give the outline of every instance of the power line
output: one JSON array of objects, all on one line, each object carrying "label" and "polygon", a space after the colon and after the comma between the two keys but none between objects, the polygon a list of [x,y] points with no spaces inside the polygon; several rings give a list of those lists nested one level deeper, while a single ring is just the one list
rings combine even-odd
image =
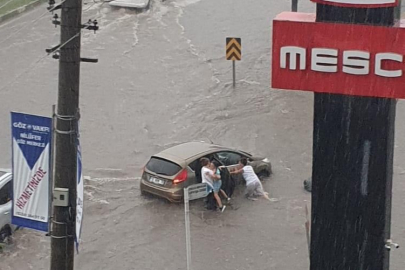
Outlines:
[{"label": "power line", "polygon": [[[6,29],[6,27],[12,24],[11,28],[12,26],[13,28],[15,24],[16,29],[18,26],[16,22],[25,19],[25,18],[30,16],[30,13],[28,12],[24,12],[19,15],[20,16],[15,17],[11,20],[7,20],[6,22],[0,24],[0,31]],[[24,20],[23,23],[21,24],[24,24]]]},{"label": "power line", "polygon": [[81,31],[79,31],[79,32],[64,43],[55,50],[46,54],[30,65],[30,67],[25,70],[18,75],[9,83],[4,86],[0,89],[0,92],[4,90],[5,88],[10,86],[14,84],[21,76],[29,72],[35,68],[39,63],[51,54],[56,52],[58,51],[65,46],[74,39],[78,37],[81,33]]},{"label": "power line", "polygon": [[[41,19],[47,14],[55,10],[59,5],[63,4],[66,0],[63,1],[54,7],[44,13],[37,18],[32,21],[28,23],[27,23],[17,30],[11,34],[6,38],[4,40],[0,41],[0,45],[1,44],[8,40],[15,35],[23,30],[27,27],[34,24],[35,23]],[[106,2],[104,1],[92,1],[95,2],[83,11],[84,12],[88,10],[93,6],[98,3],[102,3],[102,5]],[[15,0],[10,0],[10,1],[4,4],[0,9],[4,6],[10,2],[14,1]]]},{"label": "power line", "polygon": [[10,3],[16,0],[10,0],[7,2],[1,6],[0,5],[0,9],[1,9]]},{"label": "power line", "polygon": [[[47,14],[48,14],[53,11],[60,5],[66,1],[67,0],[64,0],[59,4],[47,11],[31,22],[29,22],[24,25],[20,28],[11,34],[6,38],[4,40],[0,41],[0,45],[1,44],[8,40],[12,37],[16,35],[18,33],[25,29],[26,27],[31,26],[35,23],[41,19]],[[13,1],[15,0],[10,0]]]},{"label": "power line", "polygon": [[[41,57],[30,65],[29,68],[28,68],[15,77],[12,81],[1,88],[0,91],[4,90],[5,88],[10,86],[14,84],[21,76],[29,72],[35,68],[39,63],[51,54],[57,52],[66,45],[81,34],[81,30],[78,33],[69,39],[64,43],[57,47],[57,49],[49,52],[45,55]],[[1,41],[0,40],[0,44],[1,44],[8,40],[16,34],[20,32],[28,26],[33,24],[42,18],[47,14],[50,12],[54,11],[56,9],[67,0],[65,0],[60,3],[47,11],[31,22],[28,23],[24,25],[5,39]],[[105,1],[97,1],[93,0],[93,4],[90,5],[85,11],[89,10],[90,8],[96,4],[101,2],[103,5]],[[2,6],[0,8],[4,7],[6,5],[15,0],[10,0]]]},{"label": "power line", "polygon": [[83,10],[83,12],[87,11],[96,4],[100,2],[93,1],[93,5],[92,3],[90,6]]}]

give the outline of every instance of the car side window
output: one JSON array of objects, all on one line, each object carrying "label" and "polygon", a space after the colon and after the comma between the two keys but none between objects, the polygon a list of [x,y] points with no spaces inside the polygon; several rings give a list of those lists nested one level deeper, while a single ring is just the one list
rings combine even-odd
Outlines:
[{"label": "car side window", "polygon": [[229,166],[234,165],[238,163],[242,156],[242,155],[239,154],[234,152],[218,152],[217,151],[216,156],[219,160],[222,163],[226,166]]},{"label": "car side window", "polygon": [[195,171],[197,167],[199,160],[200,159],[197,159],[195,160],[188,165],[193,171]]},{"label": "car side window", "polygon": [[0,189],[0,205],[3,205],[7,203],[11,200],[11,195],[12,189],[11,191],[12,186],[12,182],[11,181],[6,184]]},{"label": "car side window", "polygon": [[[194,172],[196,177],[197,183],[201,183],[202,181],[201,172],[201,168],[200,159],[203,157],[200,157],[192,162],[188,165]],[[212,155],[211,155],[204,156],[212,161]]]},{"label": "car side window", "polygon": [[[202,157],[199,158],[191,162],[188,166],[189,166],[195,173],[196,169],[201,170],[201,167],[200,162],[201,158],[204,158]],[[203,157],[210,159],[208,160],[213,160],[214,158],[214,156],[210,154],[210,155],[205,156]]]}]

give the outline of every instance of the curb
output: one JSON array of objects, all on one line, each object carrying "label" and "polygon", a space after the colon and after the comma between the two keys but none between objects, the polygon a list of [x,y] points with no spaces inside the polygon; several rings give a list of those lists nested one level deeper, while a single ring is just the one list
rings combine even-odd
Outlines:
[{"label": "curb", "polygon": [[0,16],[0,24],[20,14],[30,10],[39,5],[47,1],[48,0],[37,0],[33,2],[24,6],[18,8],[11,11],[6,14]]}]

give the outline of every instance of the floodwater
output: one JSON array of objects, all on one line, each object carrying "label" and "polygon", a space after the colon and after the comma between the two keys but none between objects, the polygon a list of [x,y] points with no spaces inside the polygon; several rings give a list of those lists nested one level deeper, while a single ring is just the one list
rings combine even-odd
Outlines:
[{"label": "floodwater", "polygon": [[[113,8],[106,3],[86,3],[82,20],[97,19],[101,28],[99,32],[82,31],[82,56],[99,58],[99,64],[82,63],[80,98],[81,120],[81,141],[84,169],[86,175],[84,224],[80,254],[75,257],[77,270],[132,269],[173,270],[186,268],[184,214],[183,205],[170,204],[158,199],[141,197],[139,190],[140,171],[150,155],[178,143],[193,140],[208,140],[270,158],[275,174],[265,182],[265,188],[276,201],[246,201],[241,197],[242,188],[238,189],[230,207],[223,214],[205,211],[200,201],[191,204],[191,234],[193,265],[195,270],[211,269],[254,270],[275,269],[308,269],[309,263],[305,227],[305,205],[310,206],[310,195],[303,190],[302,181],[310,176],[312,163],[312,131],[313,93],[270,90],[271,21],[279,12],[290,10],[290,2],[285,0],[257,0],[253,1],[231,0],[153,0],[150,9],[144,12]],[[44,5],[0,26],[0,101],[0,167],[11,167],[10,110],[49,116],[57,97],[58,62],[50,57],[44,58],[46,49],[59,43],[59,29],[51,25],[51,13],[37,20],[46,11]],[[48,236],[23,229],[16,234],[15,241],[0,257],[0,270],[49,269],[50,246]],[[405,237],[405,166],[402,162],[405,158],[405,125],[402,120],[405,108],[400,101],[397,111],[393,214],[392,232],[394,241],[403,244]],[[232,88],[232,64],[225,60],[225,38],[229,36],[242,37],[243,60],[236,63],[237,88]],[[392,251],[392,269],[401,270],[404,249]],[[308,1],[299,1],[299,12],[313,12],[316,6]]]}]

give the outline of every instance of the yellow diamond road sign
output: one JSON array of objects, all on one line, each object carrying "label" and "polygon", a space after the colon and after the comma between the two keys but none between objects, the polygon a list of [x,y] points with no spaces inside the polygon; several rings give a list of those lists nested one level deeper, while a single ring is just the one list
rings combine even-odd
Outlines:
[{"label": "yellow diamond road sign", "polygon": [[242,54],[241,49],[241,38],[226,38],[226,59],[229,60],[235,61],[240,61],[241,59]]}]

